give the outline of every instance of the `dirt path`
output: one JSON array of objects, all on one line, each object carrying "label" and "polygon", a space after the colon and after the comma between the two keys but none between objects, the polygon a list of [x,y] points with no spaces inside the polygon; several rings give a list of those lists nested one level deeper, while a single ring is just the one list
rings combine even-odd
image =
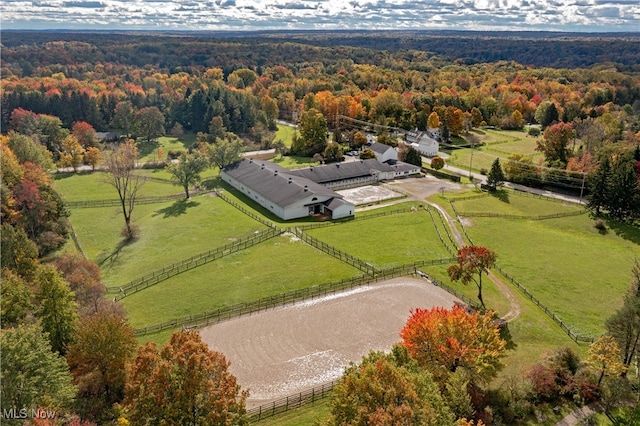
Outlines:
[{"label": "dirt path", "polygon": [[[441,181],[435,179],[422,178],[418,179],[400,180],[394,182],[402,191],[418,201],[425,202],[427,197],[444,189],[449,189],[455,184],[447,183],[444,187]],[[510,310],[500,318],[508,322],[512,321],[520,315],[521,311],[521,306],[510,286],[494,273],[490,271],[488,275],[489,279],[493,282],[501,293],[509,300]],[[435,208],[442,213],[447,222],[453,237],[459,247],[467,244],[462,234],[456,225],[457,220],[450,216],[446,210],[434,203],[426,201],[429,205]],[[456,185],[456,189],[462,186]]]}]

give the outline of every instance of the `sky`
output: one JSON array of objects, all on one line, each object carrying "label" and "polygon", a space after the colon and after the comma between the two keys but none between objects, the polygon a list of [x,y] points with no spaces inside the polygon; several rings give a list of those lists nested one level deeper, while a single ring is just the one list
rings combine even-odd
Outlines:
[{"label": "sky", "polygon": [[640,0],[210,0],[171,1],[167,0],[0,0],[1,29],[85,29],[108,30],[304,30],[360,29],[365,30],[397,30],[412,29],[553,31],[576,32],[640,32]]}]

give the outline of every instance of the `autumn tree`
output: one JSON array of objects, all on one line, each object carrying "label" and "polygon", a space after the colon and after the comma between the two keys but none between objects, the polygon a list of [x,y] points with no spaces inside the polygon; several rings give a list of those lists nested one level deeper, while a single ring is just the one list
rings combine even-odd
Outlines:
[{"label": "autumn tree", "polygon": [[62,142],[59,163],[61,167],[72,167],[75,173],[77,171],[78,166],[82,165],[84,158],[84,149],[75,136],[69,134]]},{"label": "autumn tree", "polygon": [[487,176],[487,185],[491,190],[495,191],[497,187],[503,187],[505,178],[500,162],[499,158],[496,158],[492,164],[492,166]]},{"label": "autumn tree", "polygon": [[146,107],[141,109],[135,113],[134,124],[137,134],[143,137],[144,140],[148,142],[152,141],[165,134],[165,130],[164,126],[165,118],[161,111],[157,107],[153,106],[154,107]]},{"label": "autumn tree", "polygon": [[327,135],[327,121],[319,110],[312,108],[305,111],[302,115],[298,126],[299,136],[291,148],[294,153],[298,155],[309,156],[323,151],[325,146]]},{"label": "autumn tree", "polygon": [[390,354],[379,352],[372,352],[363,358],[359,364],[351,364],[335,387],[332,394],[332,410],[328,424],[333,425],[435,425],[453,424],[454,416],[447,407],[439,391],[438,387],[429,374],[421,370],[415,361],[408,356],[406,348],[396,345]]},{"label": "autumn tree", "polygon": [[201,143],[199,146],[199,151],[208,161],[209,167],[217,167],[221,169],[239,160],[243,149],[242,141],[236,136],[227,134],[227,136],[223,138],[219,138],[213,143]]},{"label": "autumn tree", "polygon": [[621,352],[620,359],[625,367],[629,368],[637,353],[640,342],[640,260],[636,259],[632,268],[632,279],[623,300],[623,305],[610,317],[606,320],[605,325],[607,331],[616,341]]},{"label": "autumn tree", "polygon": [[104,286],[101,281],[101,277],[100,270],[97,264],[79,255],[70,254],[66,254],[54,260],[54,264],[65,280],[69,285],[74,294],[79,307],[79,311],[81,315],[93,314],[99,311],[100,305],[104,302],[103,297],[106,291]]},{"label": "autumn tree", "polygon": [[430,167],[435,170],[439,170],[443,168],[445,165],[445,160],[438,156],[436,156],[432,158],[430,163]]},{"label": "autumn tree", "polygon": [[342,148],[338,143],[332,142],[328,142],[322,154],[325,162],[338,162],[344,159]]},{"label": "autumn tree", "polygon": [[84,318],[77,328],[73,343],[69,345],[66,357],[74,378],[74,382],[78,389],[82,414],[96,421],[104,421],[107,413],[112,405],[117,402],[121,402],[124,397],[126,378],[126,364],[133,355],[137,345],[133,329],[121,316],[108,312],[101,312]]},{"label": "autumn tree", "polygon": [[130,137],[134,125],[135,113],[132,105],[130,101],[123,101],[118,103],[115,107],[114,114],[111,125],[115,127],[123,130],[125,137]]},{"label": "autumn tree", "polygon": [[358,149],[362,148],[367,142],[367,138],[362,132],[358,131],[353,135],[353,138],[354,146]]},{"label": "autumn tree", "polygon": [[276,100],[271,97],[266,93],[261,100],[262,109],[264,112],[266,119],[268,128],[271,130],[276,130],[277,128],[276,121],[279,116],[279,110],[278,105]]},{"label": "autumn tree", "polygon": [[590,345],[585,364],[597,374],[598,378],[597,386],[599,386],[605,376],[617,376],[625,372],[627,368],[620,360],[620,349],[615,339],[611,336],[605,334]]},{"label": "autumn tree", "polygon": [[4,328],[0,330],[0,345],[2,349],[0,364],[2,383],[0,387],[0,395],[3,409],[14,408],[18,409],[40,407],[52,409],[58,409],[69,408],[73,400],[76,390],[72,383],[72,378],[65,358],[52,351],[46,334],[36,325],[21,325],[15,328]]},{"label": "autumn tree", "polygon": [[201,181],[200,173],[206,169],[208,165],[208,160],[199,152],[195,152],[193,153],[183,153],[179,158],[178,162],[167,166],[167,170],[171,175],[172,181],[177,185],[182,186],[185,192],[186,199],[190,199],[189,186],[196,185]]},{"label": "autumn tree", "polygon": [[471,282],[475,283],[478,289],[478,298],[483,308],[485,307],[482,295],[482,278],[483,274],[487,274],[491,268],[495,265],[497,254],[493,251],[484,247],[471,245],[473,246],[465,246],[459,249],[457,255],[457,263],[450,266],[447,270],[448,275],[452,281],[461,281],[465,286]]},{"label": "autumn tree", "polygon": [[439,115],[434,111],[435,112],[431,112],[428,118],[427,125],[430,129],[434,129],[438,128],[442,125],[440,119]]},{"label": "autumn tree", "polygon": [[38,304],[37,315],[41,321],[43,330],[48,334],[52,349],[61,354],[65,354],[67,346],[72,340],[78,320],[77,305],[74,299],[74,295],[69,286],[55,267],[51,265],[42,265],[37,268],[34,280],[37,284],[36,299]]},{"label": "autumn tree", "polygon": [[1,237],[0,263],[2,267],[9,269],[20,276],[28,279],[32,278],[38,263],[38,248],[36,244],[30,240],[22,228],[13,226],[6,222],[1,225],[0,239]]},{"label": "autumn tree", "polygon": [[377,158],[375,152],[369,148],[367,148],[360,151],[359,156],[360,159],[364,160],[369,159],[373,159]]},{"label": "autumn tree", "polygon": [[31,137],[23,135],[13,132],[9,132],[7,141],[7,145],[11,150],[20,164],[27,162],[31,162],[37,164],[45,170],[50,170],[54,168],[54,165],[51,152],[43,145]]},{"label": "autumn tree", "polygon": [[6,268],[2,268],[2,286],[0,286],[0,302],[1,310],[2,328],[15,327],[23,323],[31,313],[33,309],[33,293],[24,279],[14,272]]},{"label": "autumn tree", "polygon": [[451,309],[437,307],[430,309],[414,309],[401,332],[402,343],[419,365],[432,373],[438,382],[444,384],[451,373],[455,373],[459,369],[467,371],[471,380],[487,381],[496,375],[501,366],[500,360],[504,355],[506,343],[500,336],[500,331],[493,318],[493,313],[468,312],[464,307],[455,306]]},{"label": "autumn tree", "polygon": [[95,168],[102,160],[102,151],[98,148],[93,146],[86,149],[84,155],[84,159],[85,163],[91,166],[93,171]]},{"label": "autumn tree", "polygon": [[98,142],[96,136],[96,131],[92,125],[84,121],[79,121],[74,123],[72,127],[71,133],[81,145],[84,149],[88,149],[90,147],[97,147]]},{"label": "autumn tree", "polygon": [[571,123],[557,123],[546,128],[543,134],[543,138],[537,140],[536,150],[544,154],[546,163],[550,165],[559,164],[564,168],[572,154],[572,151],[569,145],[575,138],[575,131]]},{"label": "autumn tree", "polygon": [[23,228],[30,239],[38,245],[39,256],[43,256],[59,248],[65,243],[70,231],[70,227],[67,218],[70,214],[64,203],[57,192],[51,186],[30,180],[26,176],[21,183],[13,188],[13,197],[15,201],[15,209],[19,214],[14,224]]},{"label": "autumn tree", "polygon": [[235,377],[228,371],[229,363],[222,353],[210,350],[200,337],[197,331],[183,331],[173,333],[170,341],[159,351],[154,343],[148,343],[139,348],[135,358],[128,368],[128,379],[126,385],[124,405],[128,408],[128,419],[137,425],[157,424],[162,421],[168,424],[215,425],[236,425],[245,424],[245,402],[248,392],[240,390]]},{"label": "autumn tree", "polygon": [[459,136],[464,129],[464,115],[462,111],[458,108],[452,106],[448,106],[445,111],[445,121],[450,133],[455,136]]},{"label": "autumn tree", "polygon": [[135,238],[135,233],[131,223],[131,218],[138,195],[144,183],[143,177],[135,173],[135,163],[138,156],[138,150],[133,140],[130,140],[117,147],[108,157],[105,165],[107,170],[107,182],[117,190],[121,207],[125,222],[124,236],[128,240]]}]

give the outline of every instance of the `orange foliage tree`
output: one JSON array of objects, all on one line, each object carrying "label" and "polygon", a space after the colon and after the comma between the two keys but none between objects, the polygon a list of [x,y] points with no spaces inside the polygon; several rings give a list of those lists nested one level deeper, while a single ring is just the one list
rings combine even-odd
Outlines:
[{"label": "orange foliage tree", "polygon": [[408,350],[410,355],[423,367],[432,373],[439,383],[444,383],[449,374],[465,368],[472,380],[478,379],[485,381],[495,376],[501,365],[500,360],[504,355],[506,341],[501,338],[499,327],[495,324],[492,311],[482,314],[478,312],[469,312],[462,307],[456,306],[449,310],[438,306],[428,310],[418,308],[412,311],[410,316],[400,334],[403,344]]},{"label": "orange foliage tree", "polygon": [[465,285],[474,282],[478,288],[478,298],[483,308],[485,307],[482,295],[482,277],[483,273],[488,273],[488,270],[495,265],[497,254],[493,251],[487,248],[479,246],[465,246],[458,250],[457,257],[457,263],[450,266],[447,270],[449,276],[452,281],[460,281]]},{"label": "orange foliage tree", "polygon": [[241,391],[235,377],[228,371],[229,363],[223,354],[209,349],[201,339],[197,331],[182,331],[173,334],[170,341],[159,351],[154,343],[148,343],[138,349],[137,355],[128,370],[128,380],[126,387],[124,404],[128,411],[128,419],[134,424],[180,424],[203,425],[233,425],[245,423],[245,402],[249,391]]}]

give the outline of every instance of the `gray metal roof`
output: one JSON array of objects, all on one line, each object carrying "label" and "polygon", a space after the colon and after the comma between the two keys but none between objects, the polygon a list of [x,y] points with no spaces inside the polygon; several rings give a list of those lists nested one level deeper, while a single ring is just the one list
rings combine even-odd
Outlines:
[{"label": "gray metal roof", "polygon": [[286,207],[299,201],[315,196],[325,196],[337,198],[342,198],[341,195],[310,180],[293,174],[288,170],[274,163],[259,160],[243,159],[224,168],[222,171],[264,198],[281,207]]},{"label": "gray metal roof", "polygon": [[288,171],[288,173],[305,178],[318,183],[326,183],[369,176],[373,174],[371,170],[387,172],[393,170],[392,166],[381,163],[375,159],[369,159],[365,160],[359,160],[352,162],[335,163],[321,166],[315,166],[307,168]]},{"label": "gray metal roof", "polygon": [[384,154],[386,152],[391,149],[392,151],[393,147],[391,147],[391,146],[377,142],[375,142],[371,144],[370,148],[375,152],[380,154]]}]

